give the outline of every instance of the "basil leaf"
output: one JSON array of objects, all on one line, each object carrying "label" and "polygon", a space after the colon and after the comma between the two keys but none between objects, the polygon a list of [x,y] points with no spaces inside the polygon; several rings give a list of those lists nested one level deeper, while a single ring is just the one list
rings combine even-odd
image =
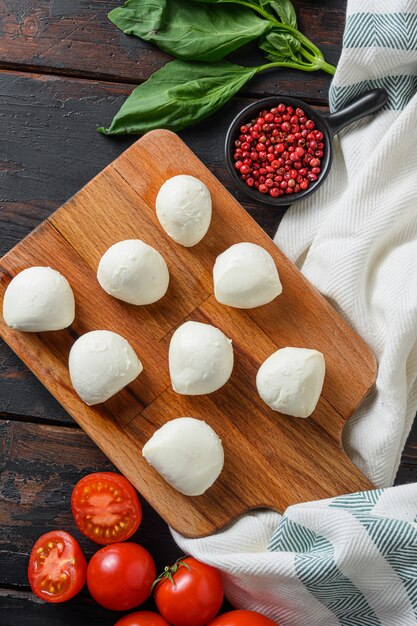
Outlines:
[{"label": "basil leaf", "polygon": [[180,59],[187,60],[212,62],[223,58],[235,50],[272,29],[272,24],[252,11],[245,9],[238,11],[233,7],[229,6],[216,7],[192,2],[188,0],[128,0],[125,5],[110,12],[108,18],[126,34],[135,35],[158,46],[164,51]]},{"label": "basil leaf", "polygon": [[164,128],[176,131],[197,123],[212,114],[220,108],[260,70],[256,67],[244,67],[225,61],[209,64],[185,62],[175,60],[166,65],[133,91],[114,118],[109,129],[97,129],[104,134],[142,134],[157,128]]},{"label": "basil leaf", "polygon": [[276,61],[281,60],[298,59],[298,55],[301,45],[300,41],[290,33],[273,31],[261,39],[258,46],[267,53],[267,58]]},{"label": "basil leaf", "polygon": [[297,28],[297,19],[295,10],[290,0],[277,0],[275,1],[271,1],[270,5],[275,11],[283,23],[292,26],[293,28]]}]

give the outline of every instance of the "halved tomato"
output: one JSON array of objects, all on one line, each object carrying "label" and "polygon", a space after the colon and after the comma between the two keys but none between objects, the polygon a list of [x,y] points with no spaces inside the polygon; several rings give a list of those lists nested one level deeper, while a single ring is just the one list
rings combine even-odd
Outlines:
[{"label": "halved tomato", "polygon": [[58,603],[68,600],[77,594],[82,588],[86,581],[87,562],[77,541],[70,535],[64,531],[57,530],[44,534],[35,542],[30,555],[28,570],[28,576],[31,588],[38,597],[50,603]]},{"label": "halved tomato", "polygon": [[76,524],[81,532],[96,543],[103,545],[119,542],[129,539],[137,530],[142,520],[142,508],[137,494],[134,488],[126,478],[118,474],[110,472],[98,472],[86,476],[79,481],[73,489],[71,501],[72,511]]}]

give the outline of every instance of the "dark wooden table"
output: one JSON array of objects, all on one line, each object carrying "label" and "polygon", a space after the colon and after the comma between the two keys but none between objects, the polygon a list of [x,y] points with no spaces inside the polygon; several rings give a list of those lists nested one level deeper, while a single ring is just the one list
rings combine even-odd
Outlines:
[{"label": "dark wooden table", "polygon": [[[118,0],[0,0],[0,257],[132,143],[133,138],[110,139],[97,134],[96,127],[108,123],[134,85],[146,79],[168,59],[165,54],[139,40],[123,36],[106,18],[108,11],[121,4]],[[111,625],[116,621],[115,614],[100,608],[84,593],[66,605],[48,606],[35,599],[30,592],[26,575],[28,557],[32,544],[39,535],[55,528],[65,528],[79,539],[88,558],[95,549],[75,528],[69,506],[71,490],[80,477],[90,472],[112,469],[112,465],[5,344],[0,344],[0,430],[1,434],[0,519],[0,626],[81,626],[90,624]],[[235,193],[226,172],[222,152],[225,129],[236,112],[250,100],[262,96],[283,93],[300,97],[316,105],[326,106],[329,77],[323,73],[310,74],[282,71],[262,75],[250,83],[242,94],[212,119],[180,135],[220,180]],[[301,28],[322,48],[328,61],[336,63],[339,57],[344,23],[345,0],[296,0]],[[144,521],[135,538],[152,552],[159,568],[178,557],[179,553],[166,525],[144,501]],[[397,478],[399,484],[417,479],[417,432],[415,428],[408,442]],[[236,194],[249,212],[270,235],[274,234],[283,212],[255,205]],[[257,52],[249,47],[235,56],[235,60],[250,64],[258,59]]]}]

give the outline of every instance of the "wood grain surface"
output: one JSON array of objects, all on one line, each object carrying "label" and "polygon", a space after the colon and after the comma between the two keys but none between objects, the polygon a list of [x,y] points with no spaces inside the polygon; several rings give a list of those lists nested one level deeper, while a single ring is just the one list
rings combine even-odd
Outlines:
[{"label": "wood grain surface", "polygon": [[[176,135],[167,131],[153,131],[137,142],[0,261],[1,299],[9,280],[26,266],[49,264],[68,278],[76,296],[77,319],[69,329],[55,333],[32,334],[15,332],[0,321],[0,334],[115,464],[171,526],[186,536],[202,536],[217,530],[247,510],[267,506],[283,512],[290,504],[327,497],[372,487],[341,451],[340,438],[342,427],[374,382],[376,371],[375,359],[363,342],[279,250],[220,183]],[[169,486],[141,457],[140,450],[149,437],[167,420],[187,414],[208,421],[224,441],[226,463],[220,479],[203,497],[187,498]],[[172,331],[188,318],[218,326],[232,339],[236,357],[234,372],[228,384],[211,396],[191,397],[177,395],[171,390],[167,365],[167,352]],[[102,405],[87,407],[71,388],[67,368],[68,353],[75,338],[88,331],[103,328],[125,335],[144,363],[144,372],[131,385]],[[323,352],[326,362],[326,376],[322,397],[312,417],[306,421],[276,414],[260,401],[255,388],[256,371],[264,360],[278,348],[287,345],[314,348]],[[166,298],[148,307],[129,306],[107,295],[97,284],[95,273],[103,252],[116,241],[137,237],[156,247],[166,257],[172,281]],[[221,306],[214,298],[211,271],[218,254],[238,241],[251,241],[265,247],[276,260],[283,285],[283,295],[268,305],[247,312]],[[157,193],[164,180],[182,172],[196,176],[208,185],[213,199],[213,220],[207,235],[199,245],[187,249],[172,242],[157,222],[154,207]]]}]

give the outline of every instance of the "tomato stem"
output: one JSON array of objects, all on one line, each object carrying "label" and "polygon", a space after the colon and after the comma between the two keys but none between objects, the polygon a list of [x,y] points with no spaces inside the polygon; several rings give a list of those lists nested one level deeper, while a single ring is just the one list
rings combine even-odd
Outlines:
[{"label": "tomato stem", "polygon": [[182,565],[191,572],[191,567],[186,563],[182,559],[186,557],[181,557],[171,566],[165,566],[163,571],[155,580],[152,585],[151,590],[151,594],[158,583],[167,578],[173,585],[176,589],[176,584],[173,578],[173,574],[175,574]]}]

